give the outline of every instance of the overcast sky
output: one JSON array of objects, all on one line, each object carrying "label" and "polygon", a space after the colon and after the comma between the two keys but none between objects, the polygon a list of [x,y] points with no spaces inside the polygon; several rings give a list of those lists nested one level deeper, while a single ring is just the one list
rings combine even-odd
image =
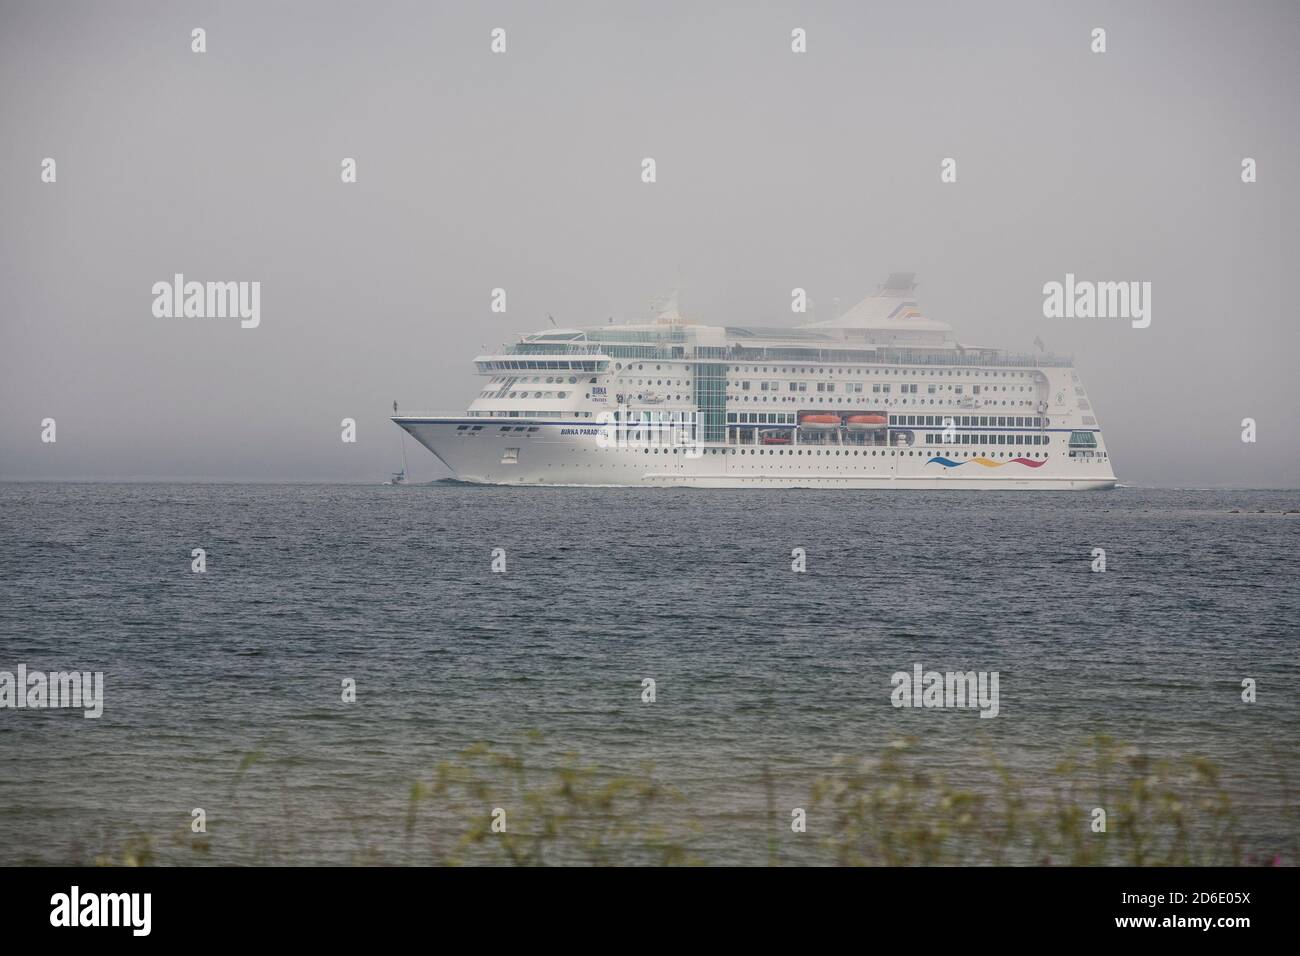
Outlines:
[{"label": "overcast sky", "polygon": [[[792,287],[804,287],[821,308],[850,305],[894,271],[917,271],[921,307],[971,343],[1030,351],[1035,336],[1078,361],[1121,481],[1182,486],[1300,487],[1295,276],[1300,261],[1297,117],[1300,104],[1300,5],[1293,2],[683,3],[0,3],[0,478],[381,479],[402,461],[391,401],[410,411],[463,410],[478,387],[472,356],[546,324],[579,325],[640,316],[651,298],[677,285],[688,317],[718,324],[787,322]],[[1044,319],[1042,286],[1070,272],[1082,279],[1152,282],[1152,325],[1139,330],[1123,319]],[[193,280],[261,281],[261,327],[242,330],[237,320],[155,318],[151,287],[178,272]],[[446,475],[429,453],[407,440],[415,480]],[[358,444],[340,442],[341,418],[358,420]],[[489,52],[491,28],[507,30],[507,54]],[[357,158],[358,183],[340,182],[342,158]],[[658,183],[640,182],[641,158],[656,158]],[[957,183],[939,182],[942,158],[957,159]],[[1258,183],[1241,182],[1242,157],[1257,159]],[[507,289],[508,312],[489,311],[492,288]],[[1258,420],[1258,443],[1239,440],[1244,417]],[[793,28],[807,29],[807,54],[790,52]],[[1092,28],[1106,28],[1107,53],[1090,52]],[[190,52],[192,28],[207,30],[207,53]],[[45,417],[57,419],[57,443],[40,442]],[[41,182],[43,158],[56,159],[57,182]]]}]

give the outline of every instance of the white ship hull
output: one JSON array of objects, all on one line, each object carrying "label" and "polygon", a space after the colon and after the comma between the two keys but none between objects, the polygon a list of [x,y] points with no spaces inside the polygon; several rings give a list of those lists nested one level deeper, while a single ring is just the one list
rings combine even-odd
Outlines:
[{"label": "white ship hull", "polygon": [[473,483],[520,486],[784,488],[1003,490],[1105,490],[1117,485],[1108,460],[1054,456],[1033,464],[1023,464],[1021,455],[1005,451],[953,460],[950,448],[890,448],[824,444],[780,447],[709,445],[672,448],[651,446],[602,447],[602,429],[589,423],[521,422],[516,419],[397,417],[392,420],[438,457],[461,480]]}]

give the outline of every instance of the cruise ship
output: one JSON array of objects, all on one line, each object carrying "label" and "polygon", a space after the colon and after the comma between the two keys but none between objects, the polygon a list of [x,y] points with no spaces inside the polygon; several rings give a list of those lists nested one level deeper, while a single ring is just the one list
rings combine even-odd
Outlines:
[{"label": "cruise ship", "polygon": [[784,327],[710,325],[685,319],[673,299],[644,321],[579,328],[553,328],[520,336],[515,345],[474,359],[483,387],[464,412],[394,416],[393,420],[465,482],[511,485],[1054,490],[1112,489],[1117,482],[1095,410],[1072,360],[1047,354],[1021,354],[960,343],[949,324],[925,316],[916,304],[914,275],[900,273],[841,316]]}]

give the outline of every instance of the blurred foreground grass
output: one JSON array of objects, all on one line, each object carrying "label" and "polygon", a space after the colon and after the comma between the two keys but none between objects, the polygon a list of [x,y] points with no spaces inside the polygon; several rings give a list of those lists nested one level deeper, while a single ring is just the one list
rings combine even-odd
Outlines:
[{"label": "blurred foreground grass", "polygon": [[[765,791],[764,810],[746,814],[735,824],[751,839],[741,862],[760,864],[848,865],[1293,865],[1296,859],[1296,807],[1284,780],[1283,846],[1249,846],[1219,769],[1203,758],[1162,759],[1106,737],[1096,737],[1042,779],[1020,780],[990,753],[984,786],[958,786],[931,767],[935,761],[912,739],[896,740],[874,759],[837,759],[798,806],[806,815],[806,833],[791,830],[795,807],[776,804],[770,769],[756,767],[757,787]],[[686,865],[736,862],[734,852],[719,860],[702,812],[647,765],[635,774],[607,775],[570,757],[540,767],[528,759],[541,738],[531,734],[512,747],[474,746],[436,767],[429,778],[410,783],[400,833],[366,834],[373,820],[357,819],[357,844],[348,861],[356,864],[409,862],[443,865]],[[95,857],[100,866],[216,862],[226,829],[213,823],[205,835],[184,827],[164,838],[140,834]],[[285,789],[285,825],[271,833],[240,831],[232,862],[294,865],[305,861],[292,799]],[[242,781],[263,762],[263,753],[248,753],[234,774],[231,795],[234,804]],[[1096,832],[1095,808],[1105,810],[1105,832]],[[394,841],[404,849],[398,860],[391,851]]]}]

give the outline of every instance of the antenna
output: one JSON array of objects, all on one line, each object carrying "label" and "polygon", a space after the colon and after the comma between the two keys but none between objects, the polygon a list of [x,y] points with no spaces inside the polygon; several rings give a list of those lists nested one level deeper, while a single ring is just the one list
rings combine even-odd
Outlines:
[{"label": "antenna", "polygon": [[555,320],[552,315],[548,311],[547,317],[553,327],[557,327],[557,324]]}]

